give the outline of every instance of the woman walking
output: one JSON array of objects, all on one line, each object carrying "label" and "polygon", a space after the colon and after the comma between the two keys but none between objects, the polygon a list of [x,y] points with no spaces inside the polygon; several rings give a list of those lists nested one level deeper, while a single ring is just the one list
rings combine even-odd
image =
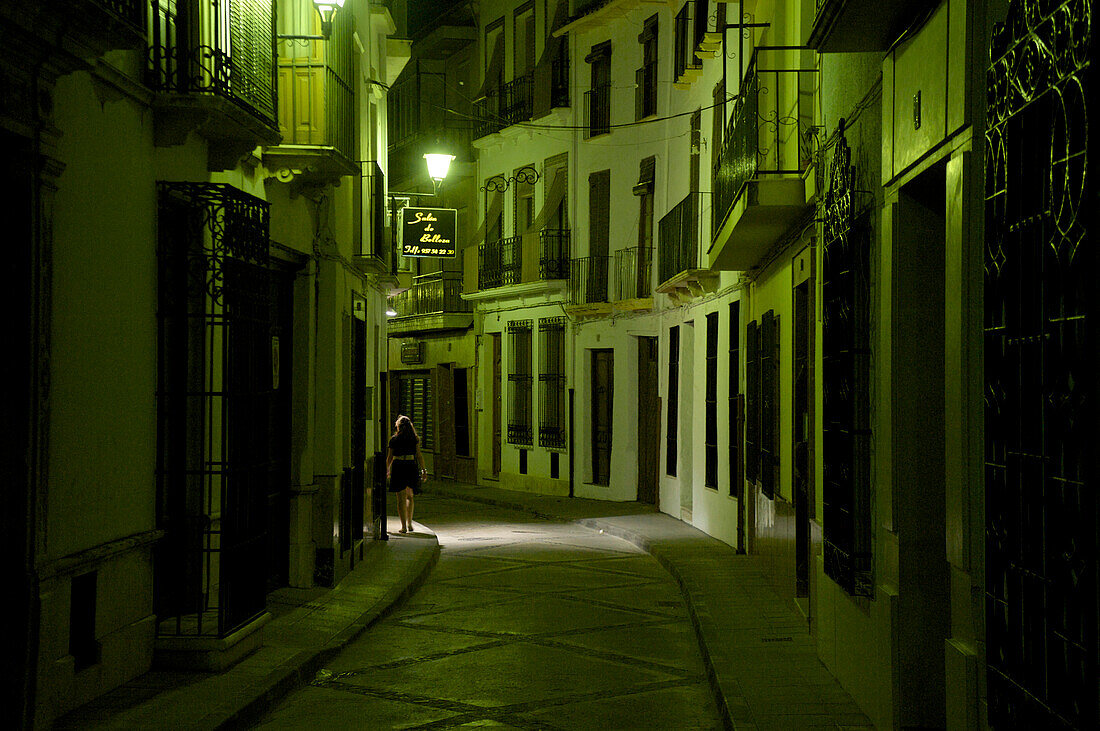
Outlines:
[{"label": "woman walking", "polygon": [[390,481],[389,491],[397,495],[398,503],[398,511],[402,526],[400,533],[404,534],[412,531],[413,521],[414,495],[421,493],[421,480],[426,474],[423,457],[420,450],[419,439],[410,417],[399,415],[395,423],[395,431],[388,444],[386,461],[387,477]]}]

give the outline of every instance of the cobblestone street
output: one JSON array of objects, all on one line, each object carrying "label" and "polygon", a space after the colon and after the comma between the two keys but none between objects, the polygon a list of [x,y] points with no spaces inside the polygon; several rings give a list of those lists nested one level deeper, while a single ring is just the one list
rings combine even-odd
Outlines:
[{"label": "cobblestone street", "polygon": [[[441,547],[440,559],[424,585],[392,615],[360,636],[321,670],[312,684],[288,696],[259,723],[260,728],[441,728],[490,725],[511,728],[717,728],[722,726],[679,587],[657,561],[628,542],[570,523],[543,520],[503,508],[432,496],[421,496],[416,517],[436,531]],[[393,541],[427,540],[417,533],[391,536]]]}]

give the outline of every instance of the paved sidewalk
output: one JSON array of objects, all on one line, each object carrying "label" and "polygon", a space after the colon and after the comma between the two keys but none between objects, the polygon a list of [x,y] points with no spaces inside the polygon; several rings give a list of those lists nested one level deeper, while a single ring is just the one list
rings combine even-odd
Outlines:
[{"label": "paved sidewalk", "polygon": [[429,573],[439,554],[439,544],[433,532],[418,524],[414,534],[406,536],[391,534],[389,542],[368,541],[365,559],[333,589],[281,589],[268,596],[268,611],[275,615],[264,628],[263,647],[221,674],[153,670],[59,719],[55,729],[211,729],[242,726],[263,714],[285,694],[312,680],[320,668],[344,646],[412,593]]},{"label": "paved sidewalk", "polygon": [[[770,588],[758,557],[737,555],[730,546],[645,505],[548,496],[434,480],[426,485],[430,494],[510,508],[557,520],[571,521],[623,538],[652,554],[677,581],[687,604],[722,718],[728,728],[779,730],[812,728],[867,729],[873,726],[818,658],[804,621]],[[60,719],[56,728],[146,728],[207,729],[243,727],[270,709],[283,695],[308,682],[345,645],[416,589],[439,557],[439,544],[433,532],[419,525],[415,536],[391,535],[391,541],[373,543],[364,561],[333,590],[280,590],[269,597],[269,609],[275,616],[264,629],[264,647],[221,674],[152,671]]]},{"label": "paved sidewalk", "polygon": [[636,503],[613,503],[583,499],[558,498],[459,483],[429,482],[429,489],[435,494],[524,510],[547,518],[570,520],[624,539],[651,553],[677,581],[687,604],[721,714],[729,728],[784,731],[811,728],[854,729],[874,726],[820,661],[802,618],[769,587],[760,558],[737,554],[733,548],[676,519]]}]

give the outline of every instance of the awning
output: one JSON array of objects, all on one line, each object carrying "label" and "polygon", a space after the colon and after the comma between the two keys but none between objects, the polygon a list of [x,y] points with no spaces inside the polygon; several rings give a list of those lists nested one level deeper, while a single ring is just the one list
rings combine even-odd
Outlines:
[{"label": "awning", "polygon": [[539,232],[543,230],[550,215],[556,211],[563,200],[567,184],[567,173],[565,168],[555,168],[553,179],[547,191],[543,205],[525,233]]},{"label": "awning", "polygon": [[473,245],[477,245],[483,242],[486,234],[487,221],[497,218],[501,215],[503,207],[503,194],[499,191],[493,191],[489,200],[485,216],[482,220],[472,242]]}]

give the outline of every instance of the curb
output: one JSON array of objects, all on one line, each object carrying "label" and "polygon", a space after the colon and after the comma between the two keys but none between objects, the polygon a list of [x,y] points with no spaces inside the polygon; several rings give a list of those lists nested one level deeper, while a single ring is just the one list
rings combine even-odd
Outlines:
[{"label": "curb", "polygon": [[653,543],[647,536],[610,524],[599,518],[584,518],[574,519],[545,513],[520,504],[481,496],[464,495],[444,489],[435,491],[441,496],[525,512],[540,518],[567,521],[594,530],[598,530],[631,543],[655,558],[677,583],[685,602],[706,670],[707,676],[724,728],[734,729],[728,701],[718,679],[716,670],[704,637],[698,610],[683,577],[670,559],[659,550],[654,548]]},{"label": "curb", "polygon": [[432,551],[417,559],[412,568],[413,578],[408,582],[398,582],[385,594],[324,646],[315,651],[303,650],[274,670],[258,684],[259,688],[243,704],[237,703],[231,708],[209,714],[202,720],[201,729],[248,729],[286,695],[310,683],[319,671],[345,646],[374,624],[388,616],[421,586],[438,560],[440,550],[438,539],[433,536],[435,543]]}]

